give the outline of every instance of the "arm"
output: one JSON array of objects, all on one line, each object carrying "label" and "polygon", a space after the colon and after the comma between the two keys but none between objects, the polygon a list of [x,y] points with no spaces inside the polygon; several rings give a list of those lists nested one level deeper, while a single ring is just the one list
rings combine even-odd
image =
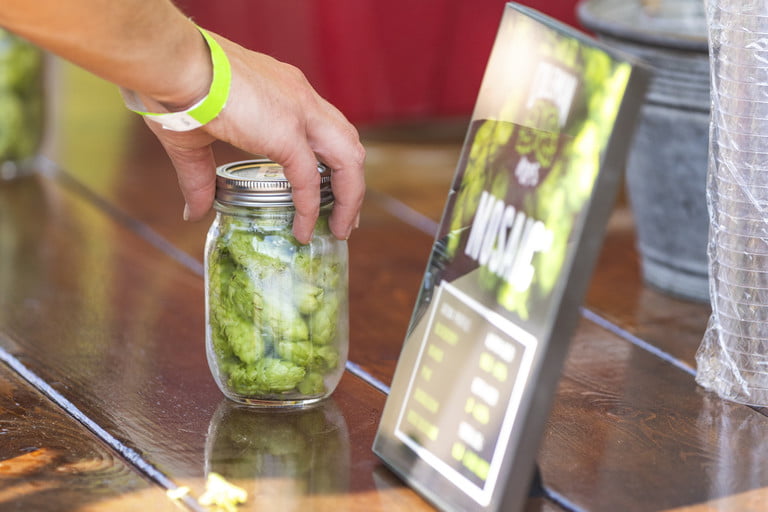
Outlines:
[{"label": "arm", "polygon": [[[211,207],[215,191],[215,164],[210,144],[218,138],[253,154],[263,154],[283,165],[294,190],[295,206],[294,233],[301,242],[308,242],[319,210],[319,177],[315,167],[318,159],[334,169],[333,185],[336,202],[331,218],[331,229],[338,238],[347,238],[356,224],[364,193],[363,163],[364,152],[355,129],[340,112],[320,97],[297,69],[259,53],[250,51],[220,36],[214,36],[227,54],[232,67],[232,82],[227,106],[218,117],[206,125],[191,132],[170,132],[151,122],[147,122],[168,153],[175,167],[186,203],[184,218],[200,219]],[[195,26],[168,0],[68,0],[4,0],[0,15],[0,25],[116,84],[138,92],[148,107],[158,110],[181,110],[193,104],[207,93],[211,79],[211,65],[208,47]]]}]

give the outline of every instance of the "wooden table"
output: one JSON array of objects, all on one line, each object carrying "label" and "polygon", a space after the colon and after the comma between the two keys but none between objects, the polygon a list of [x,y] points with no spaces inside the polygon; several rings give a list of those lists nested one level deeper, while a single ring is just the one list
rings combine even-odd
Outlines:
[{"label": "wooden table", "polygon": [[[235,408],[219,393],[208,371],[204,351],[202,249],[208,222],[186,223],[181,220],[183,205],[168,158],[140,120],[125,112],[114,88],[59,62],[52,77],[51,120],[44,161],[37,176],[0,184],[0,357],[6,364],[0,366],[0,510],[179,510],[165,490],[189,485],[188,507],[196,510],[208,471],[217,471],[249,491],[249,501],[241,510],[431,510],[430,506],[395,477],[371,452],[371,445],[461,145],[463,127],[366,132],[368,194],[360,227],[350,240],[351,366],[332,398],[311,411],[264,415]],[[768,499],[768,458],[763,457],[768,422],[763,410],[725,402],[699,388],[694,381],[694,356],[709,316],[708,307],[667,297],[641,284],[631,216],[622,205],[616,209],[563,374],[539,458],[547,496],[529,501],[530,511],[764,510]],[[220,145],[217,160],[224,162],[244,157],[239,152]]]}]

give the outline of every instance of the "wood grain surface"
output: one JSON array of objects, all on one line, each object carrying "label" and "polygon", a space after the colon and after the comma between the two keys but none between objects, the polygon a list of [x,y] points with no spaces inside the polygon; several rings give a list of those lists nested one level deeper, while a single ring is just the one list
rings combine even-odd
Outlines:
[{"label": "wood grain surface", "polygon": [[0,511],[53,511],[58,510],[129,511],[141,507],[161,511],[180,510],[166,495],[165,491],[126,462],[96,436],[19,377],[4,365],[0,365]]},{"label": "wood grain surface", "polygon": [[[126,113],[110,87],[64,65],[55,77],[49,139],[40,176],[0,184],[0,352],[37,379],[37,390],[0,365],[0,510],[163,510],[167,485],[189,485],[192,502],[202,493],[206,476],[214,469],[249,490],[251,499],[241,510],[429,510],[433,508],[384,467],[370,450],[408,323],[463,140],[463,129],[430,138],[428,125],[419,132],[394,128],[366,134],[368,194],[359,228],[350,239],[351,358],[355,371],[346,372],[333,398],[314,410],[269,415],[238,409],[224,399],[211,378],[204,355],[202,250],[209,220],[187,224],[180,218],[183,205],[168,158],[140,120]],[[763,438],[768,425],[764,410],[725,402],[694,384],[695,354],[709,315],[709,307],[671,297],[645,286],[640,275],[631,211],[622,201],[615,210],[557,392],[539,456],[546,496],[528,501],[527,511],[761,510],[768,494]],[[248,156],[223,145],[216,148],[220,164]],[[39,392],[46,385],[64,401],[50,401]],[[72,417],[79,414],[99,430],[93,434]]]},{"label": "wood grain surface", "polygon": [[[210,432],[217,429],[217,411],[225,400],[213,383],[204,355],[203,279],[71,190],[43,176],[0,188],[18,226],[22,228],[13,245],[19,249],[3,258],[12,272],[1,294],[0,345],[25,367],[53,387],[89,419],[109,432],[121,445],[177,484],[190,486],[196,496],[201,493],[212,453],[208,453]],[[403,493],[403,484],[389,475],[375,477],[375,472],[388,473],[370,449],[386,395],[351,374],[346,374],[328,406],[333,407],[338,420],[345,422],[340,441],[347,456],[341,460],[332,455],[338,446],[318,442],[315,453],[331,452],[330,460],[344,463],[332,470],[344,485],[334,493],[377,496],[379,487],[401,495],[398,501],[427,506],[410,491]],[[320,478],[328,467],[316,467],[315,477]],[[34,196],[39,202],[11,199]],[[39,232],[33,229],[28,226],[43,226]],[[40,208],[40,201],[50,208]]]}]

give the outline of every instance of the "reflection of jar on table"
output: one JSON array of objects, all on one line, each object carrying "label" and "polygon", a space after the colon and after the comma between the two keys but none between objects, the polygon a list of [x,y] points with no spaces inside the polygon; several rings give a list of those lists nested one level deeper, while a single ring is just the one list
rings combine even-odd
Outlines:
[{"label": "reflection of jar on table", "polygon": [[350,453],[349,436],[345,418],[332,398],[310,407],[294,409],[262,409],[240,405],[228,400],[222,401],[210,422],[206,445],[206,474],[213,472],[247,491],[249,507],[256,510],[252,505],[262,503],[272,510],[304,510],[309,496],[327,495],[331,496],[346,493],[349,487]]},{"label": "reflection of jar on table", "polygon": [[0,28],[0,179],[10,179],[33,172],[32,162],[39,148],[42,136],[44,111],[43,74],[43,53],[38,47]]}]

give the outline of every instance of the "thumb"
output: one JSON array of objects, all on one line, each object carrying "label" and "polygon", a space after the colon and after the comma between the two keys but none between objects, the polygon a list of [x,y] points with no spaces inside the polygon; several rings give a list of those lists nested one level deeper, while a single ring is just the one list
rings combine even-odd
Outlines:
[{"label": "thumb", "polygon": [[179,186],[185,201],[185,206],[183,215],[185,220],[199,220],[205,216],[212,206],[216,189],[216,165],[211,144],[214,138],[204,132],[197,130],[189,132],[176,132],[165,130],[157,124],[147,120],[146,123],[158,139],[168,155],[176,171]]},{"label": "thumb", "polygon": [[165,146],[167,152],[175,168],[180,189],[185,200],[184,219],[192,221],[199,220],[205,216],[212,206],[216,189],[216,166],[211,145],[191,149]]}]

